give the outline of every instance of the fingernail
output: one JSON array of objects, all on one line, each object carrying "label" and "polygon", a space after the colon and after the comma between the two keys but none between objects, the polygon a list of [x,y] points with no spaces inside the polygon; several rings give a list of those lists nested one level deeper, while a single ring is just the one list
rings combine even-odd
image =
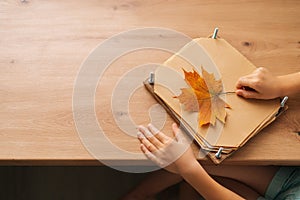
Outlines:
[{"label": "fingernail", "polygon": [[136,129],[140,129],[144,126],[140,125],[136,127],[138,128]]},{"label": "fingernail", "polygon": [[150,129],[152,133],[157,134],[159,131],[155,126],[150,123],[149,125],[148,123],[148,128]]}]

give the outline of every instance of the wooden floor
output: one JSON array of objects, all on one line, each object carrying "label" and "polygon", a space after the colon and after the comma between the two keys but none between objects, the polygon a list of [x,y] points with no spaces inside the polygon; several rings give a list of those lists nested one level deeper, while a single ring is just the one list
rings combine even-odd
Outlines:
[{"label": "wooden floor", "polygon": [[98,167],[0,167],[0,199],[11,200],[58,200],[62,199],[65,200],[88,200],[101,199],[110,200],[117,199],[125,193],[142,179],[147,174],[133,174],[121,172],[102,166]]}]

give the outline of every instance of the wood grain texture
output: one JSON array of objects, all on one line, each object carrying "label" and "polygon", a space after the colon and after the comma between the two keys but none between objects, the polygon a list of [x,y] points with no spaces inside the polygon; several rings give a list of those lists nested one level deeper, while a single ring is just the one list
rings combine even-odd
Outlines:
[{"label": "wood grain texture", "polygon": [[[89,165],[98,163],[83,146],[77,133],[72,113],[72,95],[74,83],[82,62],[99,43],[115,34],[133,28],[153,26],[170,28],[182,32],[191,37],[204,37],[210,34],[217,25],[220,30],[220,36],[225,39],[257,66],[265,66],[277,75],[300,71],[300,12],[300,1],[228,1],[224,2],[215,0],[201,1],[196,0],[178,1],[172,0],[138,1],[130,0],[120,1],[98,0],[82,1],[77,0],[67,1],[45,1],[27,0],[23,2],[14,0],[1,0],[0,5],[0,124],[0,164],[27,165],[61,165]],[[300,95],[289,98],[289,110],[223,164],[257,164],[262,165],[271,164],[296,165],[300,163],[300,134]],[[171,55],[169,53],[149,50],[129,54],[118,60],[106,71],[104,77],[96,91],[95,106],[99,124],[113,143],[126,151],[140,152],[136,138],[124,134],[116,125],[110,109],[112,90],[122,75],[134,67],[147,62],[162,62]],[[117,113],[117,115],[130,114],[135,122],[145,124],[149,123],[148,108],[157,102],[141,87],[131,98],[128,113]],[[172,120],[168,117],[164,130],[169,133]],[[140,155],[131,159],[134,161],[145,161],[144,157]],[[111,160],[122,160],[121,155],[115,155]],[[201,159],[205,163],[211,163],[205,159]],[[137,37],[138,41],[144,37]],[[195,152],[199,152],[195,145]]]}]

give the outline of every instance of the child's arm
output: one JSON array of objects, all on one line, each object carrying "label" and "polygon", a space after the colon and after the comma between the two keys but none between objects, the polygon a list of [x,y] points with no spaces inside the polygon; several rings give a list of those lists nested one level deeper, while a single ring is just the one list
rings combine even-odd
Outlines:
[{"label": "child's arm", "polygon": [[229,199],[233,200],[238,199],[243,199],[243,198],[218,183],[208,175],[208,174],[202,167],[199,163],[200,162],[196,162],[187,169],[189,170],[184,170],[180,171],[180,175],[190,184],[206,199]]},{"label": "child's arm", "polygon": [[243,198],[229,190],[218,183],[208,175],[208,174],[197,161],[191,148],[190,147],[190,143],[175,123],[172,126],[175,139],[170,138],[161,132],[151,125],[146,128],[142,126],[139,127],[138,137],[141,143],[141,149],[147,157],[158,165],[167,169],[171,171],[179,174],[189,183],[206,199],[241,199]]}]

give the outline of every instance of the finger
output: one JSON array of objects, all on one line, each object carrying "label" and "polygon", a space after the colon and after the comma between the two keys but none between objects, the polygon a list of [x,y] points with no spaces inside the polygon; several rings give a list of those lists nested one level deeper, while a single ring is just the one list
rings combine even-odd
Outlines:
[{"label": "finger", "polygon": [[176,123],[173,123],[172,125],[173,133],[175,137],[178,142],[182,142],[186,139],[182,133],[181,129],[180,129]]},{"label": "finger", "polygon": [[153,161],[155,160],[155,156],[148,150],[144,144],[141,144],[140,147],[142,151],[146,156],[147,158]]},{"label": "finger", "polygon": [[174,134],[175,132],[175,136],[177,140],[177,141],[182,143],[189,144],[192,142],[192,138],[191,138],[184,134],[182,130],[180,129],[176,123],[173,123],[172,126]]},{"label": "finger", "polygon": [[160,166],[161,164],[157,158],[153,153],[148,150],[144,144],[141,144],[140,147],[142,151],[148,159]]},{"label": "finger", "polygon": [[253,98],[258,99],[260,98],[260,94],[258,92],[254,91],[245,90],[241,89],[237,89],[239,90],[236,90],[236,94],[245,98]]},{"label": "finger", "polygon": [[251,79],[249,77],[245,76],[243,77],[242,77],[237,81],[236,86],[237,89],[241,89],[246,86],[247,87],[251,87],[252,83],[251,85]]},{"label": "finger", "polygon": [[145,136],[141,133],[141,135],[142,135],[144,136],[139,137],[138,135],[140,141],[142,145],[143,144],[147,149],[149,150],[147,151],[154,152],[158,150],[156,146],[151,143],[146,137],[143,137]]},{"label": "finger", "polygon": [[139,131],[143,133],[146,138],[154,145],[158,148],[162,147],[163,144],[153,135],[151,131],[143,126],[139,126]]},{"label": "finger", "polygon": [[145,138],[145,137],[139,130],[137,133],[137,137],[141,142],[141,139]]},{"label": "finger", "polygon": [[151,124],[148,124],[148,128],[157,139],[162,143],[164,143],[168,141],[169,137],[167,136],[156,128],[156,127]]}]

